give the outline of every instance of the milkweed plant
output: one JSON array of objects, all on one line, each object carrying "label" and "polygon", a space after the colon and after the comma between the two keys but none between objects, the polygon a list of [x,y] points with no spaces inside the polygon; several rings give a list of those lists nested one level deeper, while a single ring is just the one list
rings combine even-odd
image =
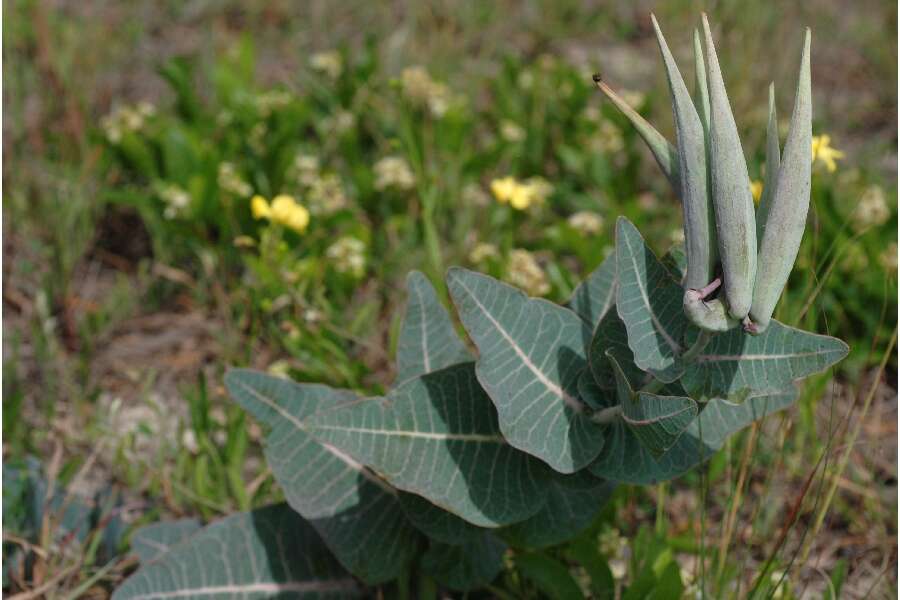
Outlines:
[{"label": "milkweed plant", "polygon": [[489,276],[453,266],[445,281],[457,315],[476,352],[462,339],[430,280],[417,271],[407,277],[408,299],[399,336],[395,383],[383,397],[364,398],[351,391],[292,381],[252,370],[232,369],[224,380],[231,397],[267,429],[265,455],[286,502],[229,517],[202,528],[194,520],[155,524],[137,531],[132,542],[143,566],[114,593],[117,599],[160,597],[352,597],[411,572],[424,574],[445,589],[464,591],[488,585],[502,570],[507,549],[530,551],[566,542],[590,524],[618,484],[648,485],[676,478],[712,457],[733,433],[792,404],[798,396],[796,382],[845,358],[849,348],[840,340],[786,326],[771,317],[799,252],[810,199],[811,141],[810,32],[805,31],[792,117],[784,146],[779,139],[773,90],[770,86],[765,178],[758,207],[754,205],[748,171],[706,16],[694,36],[695,82],[692,98],[654,17],[653,23],[670,89],[675,127],[675,143],[667,140],[596,75],[595,83],[643,137],[682,203],[685,243],[658,259],[629,220],[618,218],[614,252],[578,287],[564,306],[532,297]]}]

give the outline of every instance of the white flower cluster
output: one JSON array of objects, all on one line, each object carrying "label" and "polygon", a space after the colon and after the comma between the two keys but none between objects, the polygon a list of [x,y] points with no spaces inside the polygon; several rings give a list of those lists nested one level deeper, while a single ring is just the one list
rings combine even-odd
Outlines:
[{"label": "white flower cluster", "polygon": [[147,120],[156,114],[156,109],[154,105],[148,102],[141,102],[134,106],[126,105],[117,107],[109,114],[102,118],[100,124],[108,141],[113,144],[118,144],[125,132],[140,131]]},{"label": "white flower cluster", "polygon": [[241,198],[249,197],[253,191],[249,183],[242,178],[238,172],[234,164],[229,162],[223,162],[219,164],[217,182],[220,189],[225,192]]},{"label": "white flower cluster", "polygon": [[455,100],[448,86],[431,78],[426,69],[420,66],[412,66],[403,70],[400,78],[403,94],[414,104],[428,109],[431,115],[436,118],[443,117]]},{"label": "white flower cluster", "polygon": [[507,275],[510,283],[523,290],[530,296],[541,296],[547,294],[551,289],[545,273],[535,258],[529,251],[522,249],[514,249],[510,254],[507,269]]},{"label": "white flower cluster", "polygon": [[374,186],[376,190],[383,191],[387,189],[392,188],[403,191],[412,189],[415,185],[415,177],[408,163],[403,158],[395,156],[390,156],[381,159],[374,165],[375,179]]},{"label": "white flower cluster", "polygon": [[359,239],[349,236],[345,236],[340,238],[326,249],[326,257],[333,262],[334,269],[340,273],[346,273],[358,278],[364,274],[366,262],[365,255],[365,244]]},{"label": "white flower cluster", "polygon": [[191,201],[191,196],[186,190],[174,184],[164,183],[158,186],[157,193],[165,205],[163,214],[166,219],[173,219],[186,217]]}]

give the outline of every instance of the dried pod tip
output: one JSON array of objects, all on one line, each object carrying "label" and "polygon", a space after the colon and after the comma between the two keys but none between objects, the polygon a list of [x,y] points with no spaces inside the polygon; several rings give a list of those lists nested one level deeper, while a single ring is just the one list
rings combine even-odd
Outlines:
[{"label": "dried pod tip", "polygon": [[602,81],[602,75],[598,72],[593,74],[592,78],[595,83],[598,83]]}]

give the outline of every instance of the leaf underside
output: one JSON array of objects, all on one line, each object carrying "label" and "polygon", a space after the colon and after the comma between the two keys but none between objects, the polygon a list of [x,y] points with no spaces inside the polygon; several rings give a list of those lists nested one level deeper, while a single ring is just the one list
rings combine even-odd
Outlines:
[{"label": "leaf underside", "polygon": [[131,536],[131,551],[138,556],[141,564],[145,564],[162,556],[173,546],[186,539],[201,529],[202,524],[195,519],[187,518],[182,520],[153,523],[140,528]]},{"label": "leaf underside", "polygon": [[396,491],[359,462],[337,448],[319,442],[309,434],[305,421],[320,413],[341,412],[362,401],[353,393],[320,385],[300,384],[250,370],[232,370],[226,376],[225,383],[233,398],[258,419],[270,427],[265,446],[266,459],[289,504],[313,525],[334,554],[347,569],[368,583],[378,583],[395,578],[412,559],[419,543],[419,535],[405,517]]},{"label": "leaf underside", "polygon": [[144,566],[121,585],[113,594],[113,600],[181,598],[260,599],[278,597],[305,598],[344,598],[361,597],[363,589],[332,557],[312,527],[285,503],[248,512],[232,515],[210,525],[173,547],[168,553]]},{"label": "leaf underside", "polygon": [[502,559],[507,546],[490,532],[483,532],[461,545],[450,545],[433,542],[422,558],[422,570],[433,577],[439,583],[456,591],[466,591],[485,586],[495,579],[502,569]]}]

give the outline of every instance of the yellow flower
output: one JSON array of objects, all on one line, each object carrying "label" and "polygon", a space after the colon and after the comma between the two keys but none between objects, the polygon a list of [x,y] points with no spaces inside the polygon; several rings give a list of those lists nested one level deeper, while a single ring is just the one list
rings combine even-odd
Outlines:
[{"label": "yellow flower", "polygon": [[512,207],[517,210],[523,210],[527,209],[535,198],[534,195],[533,190],[527,185],[516,184],[516,186],[509,198],[509,202]]},{"label": "yellow flower", "polygon": [[837,169],[836,160],[844,158],[844,152],[838,150],[830,146],[830,136],[824,133],[822,136],[812,136],[812,158],[814,162],[818,160],[824,163],[829,172],[833,172]]},{"label": "yellow flower", "polygon": [[755,180],[750,183],[750,187],[752,195],[754,202],[758,204],[760,200],[763,189],[763,182],[759,180]]},{"label": "yellow flower", "polygon": [[518,186],[518,184],[514,178],[509,176],[501,179],[496,179],[491,182],[490,186],[493,194],[497,201],[503,204],[507,203],[515,192]]},{"label": "yellow flower", "polygon": [[265,198],[259,195],[255,195],[251,200],[251,210],[253,218],[258,220],[264,218],[269,218],[271,213],[269,205]]}]

